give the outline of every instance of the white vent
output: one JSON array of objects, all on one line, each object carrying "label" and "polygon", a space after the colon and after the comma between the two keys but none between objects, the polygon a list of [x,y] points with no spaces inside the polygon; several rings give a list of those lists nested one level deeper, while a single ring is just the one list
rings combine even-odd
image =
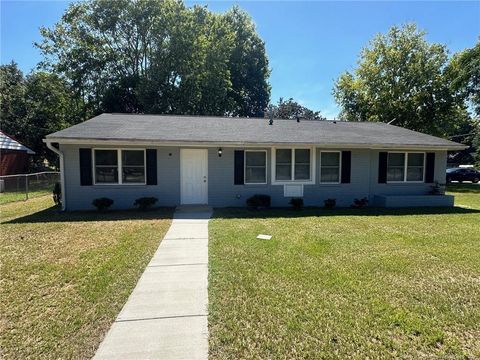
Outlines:
[{"label": "white vent", "polygon": [[303,184],[285,184],[284,187],[284,197],[303,197]]}]

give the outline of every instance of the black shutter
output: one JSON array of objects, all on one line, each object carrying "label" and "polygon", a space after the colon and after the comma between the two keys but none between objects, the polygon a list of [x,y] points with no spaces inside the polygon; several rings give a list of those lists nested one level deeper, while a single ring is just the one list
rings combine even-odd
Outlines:
[{"label": "black shutter", "polygon": [[426,161],[425,178],[425,182],[428,183],[433,183],[434,181],[435,161],[435,153],[427,153],[426,156]]},{"label": "black shutter", "polygon": [[89,148],[80,148],[79,151],[80,174],[80,182],[81,186],[89,186],[93,184],[92,177],[92,150]]},{"label": "black shutter", "polygon": [[157,150],[155,149],[146,149],[146,184],[149,185],[157,185]]},{"label": "black shutter", "polygon": [[378,183],[386,183],[387,181],[387,171],[388,153],[386,152],[380,152],[379,155],[378,174]]},{"label": "black shutter", "polygon": [[341,174],[341,183],[350,183],[351,181],[351,151],[342,151],[342,155]]},{"label": "black shutter", "polygon": [[235,150],[234,153],[234,184],[237,185],[243,185],[244,183],[244,151],[242,150]]}]

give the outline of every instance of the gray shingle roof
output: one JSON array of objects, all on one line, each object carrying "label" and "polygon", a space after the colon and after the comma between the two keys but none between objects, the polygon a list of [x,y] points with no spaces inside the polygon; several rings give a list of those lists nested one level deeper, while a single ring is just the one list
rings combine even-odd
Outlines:
[{"label": "gray shingle roof", "polygon": [[49,141],[78,140],[78,144],[83,140],[149,141],[167,143],[202,143],[239,145],[244,144],[298,144],[366,146],[409,147],[436,147],[446,149],[464,149],[464,145],[443,139],[383,123],[363,122],[324,121],[316,120],[312,121],[302,120],[298,123],[294,120],[274,120],[273,125],[268,125],[268,119],[252,118],[233,118],[190,116],[117,114],[102,114],[87,121],[46,136]]}]

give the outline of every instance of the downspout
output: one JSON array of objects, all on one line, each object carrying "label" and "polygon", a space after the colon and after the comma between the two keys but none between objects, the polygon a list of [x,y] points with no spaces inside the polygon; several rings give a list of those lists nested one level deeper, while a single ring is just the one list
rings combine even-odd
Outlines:
[{"label": "downspout", "polygon": [[44,143],[45,141],[47,147],[59,156],[60,168],[60,175],[61,195],[62,211],[65,211],[66,207],[65,198],[65,186],[64,165],[64,156],[63,152],[58,149],[60,148],[55,147],[52,142],[47,141],[49,140],[44,140]]}]

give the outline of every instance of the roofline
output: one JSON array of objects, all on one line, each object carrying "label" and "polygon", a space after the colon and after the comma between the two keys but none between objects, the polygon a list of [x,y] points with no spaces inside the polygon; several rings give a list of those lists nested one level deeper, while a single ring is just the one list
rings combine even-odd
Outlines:
[{"label": "roofline", "polygon": [[46,143],[53,143],[79,145],[132,145],[155,146],[165,146],[194,147],[198,146],[211,147],[216,147],[220,146],[229,147],[255,147],[294,146],[312,146],[338,149],[342,148],[371,149],[387,149],[408,150],[412,149],[419,150],[438,150],[436,151],[463,150],[469,147],[463,144],[441,145],[409,144],[393,144],[371,143],[362,144],[344,143],[333,144],[311,143],[271,142],[258,143],[248,142],[233,142],[193,141],[167,141],[161,140],[123,139],[85,138],[62,138],[48,137],[42,141]]}]

